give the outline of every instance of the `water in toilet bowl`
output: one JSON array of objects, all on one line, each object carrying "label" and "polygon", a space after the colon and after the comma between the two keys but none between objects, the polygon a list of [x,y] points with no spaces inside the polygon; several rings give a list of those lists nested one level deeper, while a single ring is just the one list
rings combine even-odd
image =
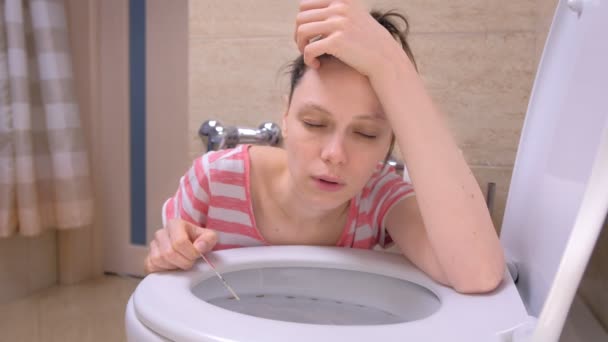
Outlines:
[{"label": "water in toilet bowl", "polygon": [[334,325],[377,325],[402,323],[427,317],[439,309],[440,303],[436,296],[424,287],[404,280],[357,271],[317,268],[287,267],[251,269],[228,273],[224,275],[235,288],[242,300],[238,301],[223,290],[220,282],[215,278],[208,278],[193,288],[193,293],[198,297],[212,304],[231,311],[262,318],[300,323]]},{"label": "water in toilet bowl", "polygon": [[368,307],[360,304],[348,303],[331,299],[311,297],[273,294],[251,295],[243,296],[239,302],[230,297],[213,299],[208,303],[233,311],[253,316],[270,319],[300,323],[335,325],[370,325],[403,323],[404,319],[390,312],[372,307]]}]

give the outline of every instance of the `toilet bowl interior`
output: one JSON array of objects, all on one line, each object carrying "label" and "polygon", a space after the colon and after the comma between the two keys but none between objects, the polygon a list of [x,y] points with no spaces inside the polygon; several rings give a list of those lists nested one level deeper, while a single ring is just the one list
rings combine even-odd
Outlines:
[{"label": "toilet bowl interior", "polygon": [[211,304],[236,312],[262,318],[301,323],[333,325],[377,325],[403,323],[423,319],[435,313],[441,306],[439,298],[430,290],[413,282],[367,272],[330,268],[298,267],[267,267],[242,270],[223,274],[225,278],[242,300],[235,300],[216,277],[210,277],[192,287],[192,293],[197,297]]}]

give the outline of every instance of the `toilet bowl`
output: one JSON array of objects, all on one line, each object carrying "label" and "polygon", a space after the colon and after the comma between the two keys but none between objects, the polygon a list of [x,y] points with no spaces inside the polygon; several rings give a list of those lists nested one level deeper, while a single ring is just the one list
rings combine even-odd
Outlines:
[{"label": "toilet bowl", "polygon": [[[536,77],[517,152],[500,237],[510,267],[500,286],[491,293],[480,295],[464,295],[435,282],[399,255],[374,251],[306,246],[281,246],[242,248],[209,253],[209,258],[243,300],[233,300],[206,263],[197,263],[190,271],[168,272],[148,275],[139,285],[127,303],[126,328],[129,341],[340,341],[527,341],[531,332],[539,336],[552,336],[534,340],[545,342],[557,341],[570,305],[595,241],[592,235],[580,240],[581,232],[598,232],[608,204],[608,184],[599,184],[597,175],[608,175],[608,98],[604,92],[608,87],[608,44],[602,44],[608,31],[608,1],[559,1]],[[580,254],[573,273],[571,255]]]},{"label": "toilet bowl", "polygon": [[[393,253],[332,247],[298,246],[273,246],[234,249],[210,253],[211,260],[240,297],[240,302],[233,298],[207,264],[199,263],[188,272],[168,272],[149,275],[139,285],[128,305],[127,324],[130,341],[332,341],[344,339],[356,341],[450,340],[485,341],[498,341],[501,336],[528,319],[528,315],[509,273],[505,273],[504,282],[492,293],[481,295],[460,294],[435,282],[401,256]],[[442,327],[435,330],[428,327]]]}]

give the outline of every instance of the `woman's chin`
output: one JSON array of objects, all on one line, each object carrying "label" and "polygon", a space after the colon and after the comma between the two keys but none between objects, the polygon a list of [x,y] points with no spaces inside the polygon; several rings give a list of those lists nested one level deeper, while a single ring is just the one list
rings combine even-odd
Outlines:
[{"label": "woman's chin", "polygon": [[342,206],[350,200],[350,197],[348,197],[344,194],[336,193],[329,193],[331,194],[323,193],[316,192],[310,196],[311,209],[325,211],[329,210],[333,210]]}]

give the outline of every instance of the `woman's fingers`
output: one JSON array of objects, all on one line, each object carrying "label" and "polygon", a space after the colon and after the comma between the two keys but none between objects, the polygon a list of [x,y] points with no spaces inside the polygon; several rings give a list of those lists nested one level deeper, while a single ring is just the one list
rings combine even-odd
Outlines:
[{"label": "woman's fingers", "polygon": [[146,270],[148,273],[171,269],[176,268],[172,264],[168,263],[163,257],[160,251],[157,241],[153,240],[150,245],[150,250],[147,258],[146,259]]},{"label": "woman's fingers", "polygon": [[216,244],[218,240],[218,235],[214,230],[193,225],[191,225],[188,230],[189,236],[191,241],[193,241],[193,245],[197,253],[197,258],[199,253],[206,253],[212,250]]},{"label": "woman's fingers", "polygon": [[340,14],[340,11],[337,10],[336,6],[332,7],[328,7],[303,11],[298,13],[296,17],[296,29],[294,32],[294,40],[298,41],[297,38],[298,28],[302,25],[314,22],[319,22],[324,21],[335,15]]},{"label": "woman's fingers", "polygon": [[154,240],[150,244],[149,252],[144,266],[147,273],[178,268],[185,270],[190,269],[201,253],[206,253],[212,250],[218,241],[217,233],[213,230],[197,226],[186,221],[178,219],[169,220],[166,227],[155,232]]},{"label": "woman's fingers", "polygon": [[335,1],[336,0],[302,0],[300,1],[299,10],[300,12],[309,10],[314,9],[324,8],[329,6],[331,3]]},{"label": "woman's fingers", "polygon": [[348,27],[349,15],[351,4],[345,0],[340,1],[314,0],[301,2],[300,11],[296,18],[296,25],[295,38],[299,51],[304,55],[304,59],[307,65],[314,68],[320,66],[320,62],[316,58],[324,54],[328,54],[333,55],[332,50],[336,50],[332,44],[338,43],[338,39]]},{"label": "woman's fingers", "polygon": [[296,17],[296,27],[307,23],[319,21],[323,21],[330,17],[333,13],[330,7],[325,8],[317,9],[299,12]]},{"label": "woman's fingers", "polygon": [[203,254],[211,251],[218,242],[218,237],[216,232],[210,229],[204,228],[199,228],[198,236],[194,242],[194,245],[198,252]]},{"label": "woman's fingers", "polygon": [[333,56],[369,78],[383,70],[381,66],[395,58],[390,56],[400,56],[402,52],[398,43],[370,14],[365,5],[358,0],[308,0],[300,2],[300,12],[296,19],[296,28],[295,39],[299,50],[304,56],[305,64],[313,69],[320,66],[319,56],[326,54]]},{"label": "woman's fingers", "polygon": [[192,229],[198,228],[189,222],[182,220],[173,219],[168,221],[167,225],[167,229],[170,239],[172,249],[183,255],[186,259],[192,262],[198,258],[199,254],[192,242],[195,238],[191,237]]},{"label": "woman's fingers", "polygon": [[175,249],[173,243],[168,234],[168,230],[164,229],[160,229],[155,236],[155,240],[157,241],[160,252],[163,260],[172,265],[176,268],[180,268],[186,270],[190,268],[193,264],[193,260],[190,260],[180,253],[180,251]]},{"label": "woman's fingers", "polygon": [[296,34],[296,41],[299,49],[302,54],[306,46],[314,41],[322,40],[327,37],[339,28],[339,19],[331,19],[319,22],[313,22],[305,24],[298,26]]},{"label": "woman's fingers", "polygon": [[306,45],[302,54],[304,59],[305,64],[314,69],[320,67],[320,62],[318,58],[319,57],[325,54],[334,55],[332,48],[334,44],[332,40],[336,38],[335,36],[340,33],[336,33],[330,36],[316,41]]}]

